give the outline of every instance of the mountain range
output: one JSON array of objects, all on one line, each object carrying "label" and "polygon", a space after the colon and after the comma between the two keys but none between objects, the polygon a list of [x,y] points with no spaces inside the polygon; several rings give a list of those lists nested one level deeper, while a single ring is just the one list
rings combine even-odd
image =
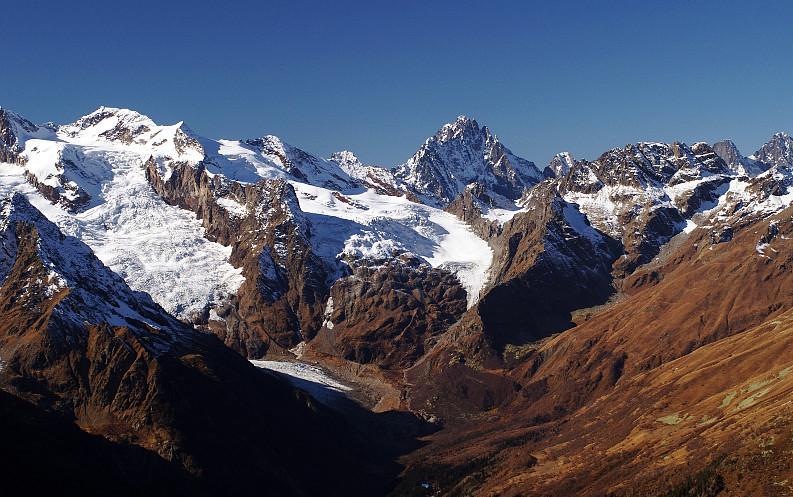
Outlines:
[{"label": "mountain range", "polygon": [[[79,479],[100,459],[107,468],[91,492],[219,494],[248,491],[277,495],[765,495],[791,491],[791,361],[783,353],[791,339],[793,138],[781,132],[747,158],[728,140],[714,144],[641,142],[605,152],[593,162],[560,153],[543,169],[509,151],[487,128],[464,116],[444,126],[403,164],[390,168],[363,165],[349,150],[321,158],[270,136],[239,141],[202,138],[183,123],[163,126],[132,110],[102,107],[69,125],[36,125],[12,111],[0,108],[0,378],[6,423],[29,435],[6,446],[4,458],[26,475],[41,463],[54,469],[32,489],[55,489],[67,474]],[[355,392],[329,407],[307,393],[310,384],[259,370],[245,358],[320,366]],[[68,442],[45,451],[37,436],[60,432]]]}]

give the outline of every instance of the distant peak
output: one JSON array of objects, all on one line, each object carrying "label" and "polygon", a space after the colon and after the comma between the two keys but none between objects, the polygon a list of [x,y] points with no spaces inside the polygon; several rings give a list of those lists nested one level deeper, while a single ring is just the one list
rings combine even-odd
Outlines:
[{"label": "distant peak", "polygon": [[555,155],[548,167],[553,173],[555,177],[560,177],[566,175],[569,170],[575,165],[575,161],[572,155],[568,152],[562,152]]},{"label": "distant peak", "polygon": [[157,126],[150,118],[134,110],[112,107],[101,106],[89,114],[78,119],[73,125],[77,126],[81,129],[85,129],[90,128],[107,119],[115,117],[121,122],[138,125]]},{"label": "distant peak", "polygon": [[337,161],[335,162],[354,163],[361,164],[359,159],[355,156],[353,152],[346,150],[335,152],[331,155],[330,160]]}]

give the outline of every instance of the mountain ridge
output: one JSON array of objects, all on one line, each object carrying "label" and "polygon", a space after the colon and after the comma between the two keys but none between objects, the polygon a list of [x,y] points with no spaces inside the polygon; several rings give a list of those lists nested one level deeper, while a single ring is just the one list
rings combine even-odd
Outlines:
[{"label": "mountain ridge", "polygon": [[[403,483],[422,473],[432,493],[575,495],[628,494],[628,481],[646,495],[655,495],[686,465],[701,469],[709,450],[721,444],[747,462],[754,438],[782,433],[793,421],[769,417],[781,397],[766,388],[704,377],[708,357],[751,373],[751,381],[786,386],[784,359],[757,361],[748,336],[772,346],[771,329],[786,340],[792,288],[787,270],[793,196],[793,139],[780,132],[748,159],[728,140],[717,144],[641,142],[611,149],[592,162],[559,153],[544,170],[511,154],[487,128],[464,116],[439,128],[406,163],[391,170],[364,165],[348,150],[323,159],[269,136],[246,140],[211,140],[195,134],[182,123],[163,127],[132,111],[102,107],[72,125],[22,126],[19,116],[8,114],[0,131],[6,156],[0,164],[0,185],[5,215],[40,208],[40,230],[18,221],[3,223],[0,273],[14,274],[0,290],[5,313],[4,343],[16,343],[20,323],[51,323],[56,331],[79,330],[88,351],[79,359],[32,332],[24,336],[30,345],[0,347],[1,375],[17,376],[3,389],[38,383],[42,395],[68,411],[72,404],[90,406],[76,412],[102,427],[92,408],[102,413],[161,384],[131,374],[120,394],[115,377],[96,373],[83,383],[65,380],[54,398],[46,376],[70,369],[59,357],[98,364],[110,356],[114,372],[162,361],[162,375],[187,375],[181,387],[197,396],[205,372],[227,368],[245,386],[257,383],[241,372],[242,357],[313,361],[331,367],[367,388],[373,408],[389,416],[415,415],[446,427],[429,438],[429,447],[406,456]],[[92,299],[88,287],[110,288],[109,280],[48,269],[68,265],[61,245],[48,257],[48,240],[82,241],[125,280],[130,292],[146,290],[153,296],[119,300],[114,289],[82,319],[62,320],[54,312]],[[703,383],[693,407],[665,397],[670,390],[680,393],[674,367]],[[183,453],[185,469],[206,468],[209,445],[194,453],[178,445],[156,447],[160,454]],[[158,340],[174,334],[190,338],[171,346],[146,347],[146,338],[156,326],[164,329]],[[637,446],[641,438],[675,440],[671,448]],[[762,421],[762,428],[734,431],[733,423]],[[237,353],[233,358],[215,348],[215,335]],[[162,324],[128,310],[124,307],[155,313]],[[740,433],[745,441],[725,442],[722,432]],[[161,435],[187,419],[163,421]],[[737,488],[756,489],[757,479],[748,476]],[[587,428],[594,420],[612,428],[604,432]],[[620,419],[642,424],[630,430],[619,428]],[[715,402],[735,391],[725,411]],[[244,405],[247,394],[238,389],[236,405]],[[169,317],[156,303],[180,317]],[[739,355],[723,356],[731,346]]]}]

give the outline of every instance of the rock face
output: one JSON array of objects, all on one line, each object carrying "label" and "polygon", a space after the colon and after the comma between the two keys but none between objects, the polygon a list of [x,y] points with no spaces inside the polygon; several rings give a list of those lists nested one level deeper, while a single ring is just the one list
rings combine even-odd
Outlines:
[{"label": "rock face", "polygon": [[[196,323],[220,336],[227,345],[249,357],[259,358],[273,345],[282,348],[292,347],[301,341],[311,339],[320,328],[327,294],[327,273],[321,260],[311,252],[308,240],[311,228],[309,221],[302,216],[293,188],[283,180],[266,180],[253,185],[243,185],[217,176],[211,177],[202,165],[195,167],[183,163],[173,164],[167,180],[163,180],[153,159],[146,163],[147,178],[157,193],[169,203],[193,211],[202,222],[210,239],[232,248],[230,263],[243,268],[244,283],[230,301],[211,311],[215,314],[195,317]],[[230,210],[222,206],[237,206]]]},{"label": "rock face", "polygon": [[730,169],[740,175],[744,175],[752,177],[757,175],[768,169],[770,165],[764,163],[748,157],[743,156],[732,141],[728,140],[724,140],[713,145],[713,150],[726,162]]},{"label": "rock face", "polygon": [[617,276],[629,274],[639,265],[649,262],[658,252],[661,246],[684,227],[685,221],[707,204],[715,202],[729,183],[733,174],[724,161],[705,143],[697,143],[690,147],[682,143],[668,144],[639,143],[605,153],[595,162],[579,161],[562,177],[556,179],[558,192],[566,201],[577,204],[592,226],[622,243],[626,254],[616,263]]},{"label": "rock face", "polygon": [[405,255],[377,266],[357,265],[352,275],[338,280],[331,289],[323,326],[316,338],[309,343],[305,354],[338,357],[361,364],[373,363],[385,369],[398,371],[410,366],[430,349],[433,340],[457,320],[466,309],[466,294],[455,277],[447,272],[431,268],[412,257]]},{"label": "rock face", "polygon": [[0,162],[5,162],[19,164],[23,164],[24,160],[20,155],[24,147],[25,134],[37,133],[39,127],[15,113],[6,109],[0,108]]},{"label": "rock face", "polygon": [[542,179],[542,174],[533,163],[515,156],[492,135],[486,127],[480,128],[476,121],[460,116],[454,123],[445,125],[432,137],[428,139],[417,153],[404,164],[395,168],[394,175],[401,180],[427,203],[445,206],[461,194],[467,185],[474,183],[485,185],[489,192],[511,199],[517,199],[527,189]]},{"label": "rock face", "polygon": [[757,151],[752,157],[760,162],[774,166],[780,166],[793,167],[793,139],[785,132],[775,134],[773,138]]}]

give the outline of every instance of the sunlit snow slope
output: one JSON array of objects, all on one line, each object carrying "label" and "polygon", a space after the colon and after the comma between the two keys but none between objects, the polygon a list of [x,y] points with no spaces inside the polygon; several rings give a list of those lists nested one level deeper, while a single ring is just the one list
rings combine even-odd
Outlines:
[{"label": "sunlit snow slope", "polygon": [[[105,264],[125,279],[132,289],[147,292],[168,311],[180,317],[185,317],[237,290],[242,281],[241,271],[227,263],[231,249],[204,239],[204,231],[193,213],[168,205],[151,189],[144,175],[143,164],[147,158],[161,152],[169,157],[178,156],[173,141],[183,132],[181,126],[160,127],[136,113],[103,108],[74,124],[48,130],[41,128],[34,133],[20,132],[22,155],[26,161],[25,167],[6,163],[0,163],[0,193],[19,191],[26,194],[32,203],[67,234],[75,236],[86,243]],[[83,211],[71,212],[61,204],[53,205],[25,180],[26,169],[41,181],[58,187],[58,175],[67,176],[67,184],[77,185],[91,197]],[[150,130],[130,143],[110,139],[106,132],[130,126],[130,120],[136,130],[144,126]],[[92,126],[83,124],[102,113],[113,114]],[[203,157],[192,150],[183,155],[185,160]]]},{"label": "sunlit snow slope", "polygon": [[[133,289],[149,292],[157,303],[183,319],[236,292],[243,280],[240,270],[227,263],[232,249],[208,241],[194,213],[166,204],[147,183],[143,164],[152,157],[166,180],[172,163],[202,164],[206,171],[242,183],[253,183],[263,179],[282,179],[292,184],[298,195],[300,208],[311,223],[311,247],[338,276],[344,273],[344,257],[384,260],[393,257],[395,251],[413,253],[434,267],[442,267],[457,274],[469,296],[469,304],[473,304],[485,283],[492,258],[492,249],[457,218],[436,208],[408,201],[406,197],[382,195],[365,187],[361,179],[349,173],[349,161],[358,161],[350,153],[326,160],[289,145],[272,136],[247,141],[213,140],[196,136],[182,123],[163,127],[134,111],[103,107],[71,124],[36,126],[7,110],[20,162],[0,164],[0,193],[22,192],[67,234],[76,236],[89,245],[104,263],[124,278]],[[237,216],[245,215],[245,207],[225,198],[218,198],[218,204]],[[366,170],[379,176],[382,184],[398,185],[389,170],[371,167]],[[53,195],[42,196],[41,189],[50,189],[58,199],[52,203]]]}]

